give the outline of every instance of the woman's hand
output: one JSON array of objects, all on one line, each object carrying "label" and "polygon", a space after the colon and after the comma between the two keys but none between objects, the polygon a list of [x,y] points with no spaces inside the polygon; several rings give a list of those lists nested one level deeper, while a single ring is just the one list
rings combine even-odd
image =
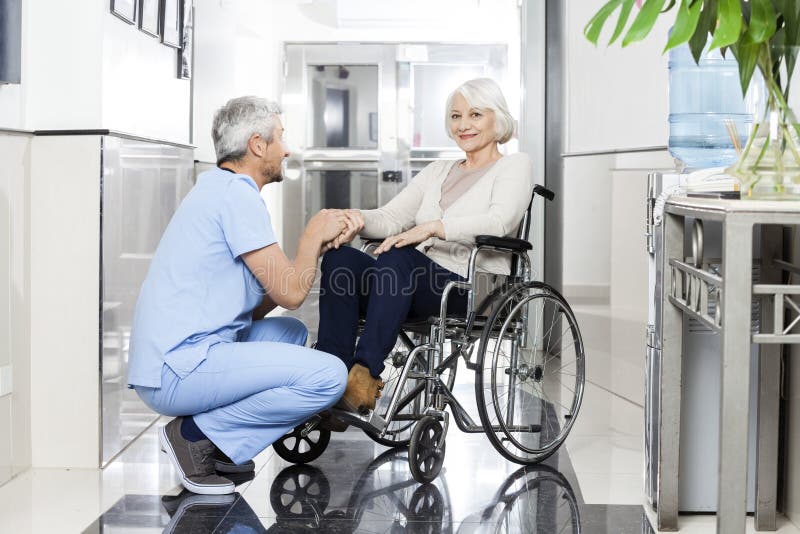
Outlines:
[{"label": "woman's hand", "polygon": [[324,209],[311,217],[305,229],[304,233],[316,240],[321,246],[335,239],[347,230],[347,218],[340,210]]},{"label": "woman's hand", "polygon": [[444,228],[441,221],[437,220],[418,225],[406,231],[396,235],[387,237],[374,251],[376,256],[393,248],[398,248],[410,245],[415,245],[433,237],[444,239]]},{"label": "woman's hand", "polygon": [[323,246],[322,253],[334,248],[338,249],[342,245],[349,243],[364,229],[364,220],[360,210],[354,209],[346,209],[344,210],[334,210],[344,216],[345,226],[341,233]]},{"label": "woman's hand", "polygon": [[346,210],[341,210],[345,217],[346,227],[332,242],[332,247],[337,249],[342,245],[352,242],[355,237],[363,230],[365,224],[363,216],[359,209],[344,209]]}]

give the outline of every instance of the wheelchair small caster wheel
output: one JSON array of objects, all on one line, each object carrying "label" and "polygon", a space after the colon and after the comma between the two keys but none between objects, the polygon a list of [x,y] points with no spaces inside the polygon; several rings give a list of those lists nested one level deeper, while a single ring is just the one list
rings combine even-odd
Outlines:
[{"label": "wheelchair small caster wheel", "polygon": [[316,427],[307,432],[305,431],[307,423],[299,425],[272,444],[273,449],[279,457],[289,462],[302,464],[310,462],[318,458],[325,450],[330,440],[330,431]]},{"label": "wheelchair small caster wheel", "polygon": [[443,465],[445,453],[445,444],[442,425],[436,417],[430,416],[424,416],[416,425],[410,439],[409,454],[409,465],[413,476],[416,481],[423,484],[431,483],[438,475]]}]

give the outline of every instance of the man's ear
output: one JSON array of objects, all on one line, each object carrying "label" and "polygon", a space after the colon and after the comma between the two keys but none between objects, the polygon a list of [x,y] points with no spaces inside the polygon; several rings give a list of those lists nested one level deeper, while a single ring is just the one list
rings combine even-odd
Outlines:
[{"label": "man's ear", "polygon": [[253,134],[250,138],[248,142],[249,149],[256,156],[260,158],[263,157],[266,150],[267,144],[265,140],[258,134]]}]

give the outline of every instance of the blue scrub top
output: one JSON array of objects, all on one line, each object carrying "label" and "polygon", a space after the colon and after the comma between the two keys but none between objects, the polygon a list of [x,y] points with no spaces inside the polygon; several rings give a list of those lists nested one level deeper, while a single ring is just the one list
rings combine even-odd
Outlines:
[{"label": "blue scrub top", "polygon": [[268,210],[252,177],[217,168],[200,174],[196,184],[177,209],[161,239],[140,292],[135,311],[131,335],[128,382],[132,386],[160,387],[162,367],[165,362],[181,379],[192,372],[205,358],[209,347],[216,343],[237,341],[241,332],[251,326],[253,310],[262,302],[264,290],[241,258],[241,254],[265,247],[276,242]]}]

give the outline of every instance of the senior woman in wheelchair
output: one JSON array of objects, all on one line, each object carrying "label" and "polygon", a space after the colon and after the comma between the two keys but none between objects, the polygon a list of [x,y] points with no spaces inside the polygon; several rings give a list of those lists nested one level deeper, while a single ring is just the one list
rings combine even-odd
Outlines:
[{"label": "senior woman in wheelchair", "polygon": [[[349,219],[354,222],[323,257],[321,270],[320,317],[317,349],[338,356],[349,368],[347,388],[337,407],[354,412],[363,412],[374,409],[384,383],[380,379],[385,359],[394,346],[404,320],[438,314],[444,288],[450,280],[466,280],[470,251],[477,235],[513,236],[529,204],[533,189],[531,161],[525,153],[503,156],[498,147],[512,138],[515,124],[500,89],[491,79],[481,78],[468,81],[453,91],[447,99],[445,124],[448,134],[466,154],[458,161],[435,161],[419,172],[404,189],[383,207],[373,210],[346,210]],[[510,261],[505,254],[488,252],[479,255],[476,264],[478,272],[509,275]],[[357,233],[367,239],[382,239],[373,256],[342,244],[351,241]],[[466,313],[467,291],[457,290],[449,294],[447,313]],[[357,344],[359,317],[365,317],[364,330]]]}]

